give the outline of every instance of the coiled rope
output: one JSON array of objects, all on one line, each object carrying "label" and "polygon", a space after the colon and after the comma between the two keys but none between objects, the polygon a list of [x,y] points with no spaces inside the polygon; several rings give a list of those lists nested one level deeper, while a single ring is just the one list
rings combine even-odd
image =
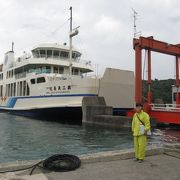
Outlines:
[{"label": "coiled rope", "polygon": [[[25,168],[18,169],[12,170],[0,171],[0,173],[14,172],[19,171],[25,170],[32,169],[30,173],[31,176],[33,172],[37,167],[44,169],[57,172],[62,172],[71,171],[76,169],[80,167],[81,163],[81,161],[77,156],[68,154],[56,154],[52,156],[51,156],[48,158],[35,164],[35,165]],[[42,165],[42,166],[40,165],[41,163]]]},{"label": "coiled rope", "polygon": [[79,158],[77,156],[73,155],[65,154],[61,155],[57,154],[58,155],[54,155],[50,157],[45,160],[44,159],[43,166],[44,168],[48,170],[59,172],[69,171],[74,170],[80,166],[81,162]]}]

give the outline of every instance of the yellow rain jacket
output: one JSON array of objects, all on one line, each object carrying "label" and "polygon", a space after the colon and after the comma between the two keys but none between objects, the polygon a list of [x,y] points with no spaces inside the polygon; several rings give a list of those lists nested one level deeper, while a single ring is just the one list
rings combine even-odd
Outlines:
[{"label": "yellow rain jacket", "polygon": [[[150,128],[150,118],[148,114],[142,110],[141,111],[140,113],[136,113],[135,113],[133,117],[132,124],[132,128],[133,136],[140,136],[139,132],[140,128],[140,124],[143,124],[139,121],[141,120],[144,124],[145,126],[145,131],[148,131]],[[140,120],[138,119],[137,114],[138,114],[138,115],[140,119]]]}]

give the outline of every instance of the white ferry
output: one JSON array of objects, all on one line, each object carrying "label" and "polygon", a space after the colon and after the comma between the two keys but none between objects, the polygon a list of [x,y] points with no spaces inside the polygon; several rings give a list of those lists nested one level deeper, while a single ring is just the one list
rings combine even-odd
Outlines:
[{"label": "white ferry", "polygon": [[96,96],[98,92],[98,82],[97,78],[88,77],[86,74],[93,71],[93,69],[89,62],[83,62],[80,60],[81,54],[78,50],[72,48],[72,58],[70,62],[69,56],[70,50],[66,45],[52,44],[41,44],[32,49],[32,54],[28,55],[26,54],[20,57],[15,60],[13,50],[6,53],[5,56],[4,63],[0,67],[0,109],[5,110],[12,111],[17,114],[22,113],[25,115],[31,115],[36,114],[43,115],[51,111],[52,112],[61,111],[66,112],[63,110],[71,110],[71,114],[73,109],[80,108],[82,104],[82,100],[83,96]]},{"label": "white ferry", "polygon": [[[78,110],[81,111],[82,101],[83,96],[96,96],[98,93],[98,79],[87,76],[87,73],[94,71],[90,63],[90,62],[81,61],[81,52],[72,47],[72,37],[78,34],[78,29],[72,30],[72,17],[71,15],[70,22],[70,36],[69,34],[70,42],[69,47],[65,45],[53,44],[41,44],[33,48],[30,54],[26,54],[16,59],[14,53],[12,44],[12,50],[5,54],[4,63],[0,67],[0,109],[27,116],[46,116],[50,114],[54,116],[57,115],[72,115],[73,113],[78,113]],[[72,8],[70,8],[71,14],[72,15]]]},{"label": "white ferry", "polygon": [[57,44],[41,44],[33,48],[30,54],[26,53],[20,57],[16,58],[13,49],[13,44],[12,46],[12,50],[5,54],[4,63],[0,67],[0,111],[7,111],[15,114],[33,117],[44,117],[53,119],[57,118],[62,120],[64,116],[67,119],[72,119],[82,120],[82,100],[84,96],[101,96],[105,97],[107,105],[111,106],[116,110],[125,110],[133,107],[134,90],[134,77],[133,72],[109,68],[107,68],[102,78],[97,78],[97,76],[88,76],[89,73],[93,72],[93,68],[89,60],[86,62],[81,60],[81,52],[72,46],[72,37],[78,34],[78,28],[72,30],[72,7],[71,9],[70,23],[69,46]]}]

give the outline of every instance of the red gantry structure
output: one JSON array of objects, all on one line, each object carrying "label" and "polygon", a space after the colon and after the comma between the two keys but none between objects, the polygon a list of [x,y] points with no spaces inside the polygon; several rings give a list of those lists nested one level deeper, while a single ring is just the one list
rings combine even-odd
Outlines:
[{"label": "red gantry structure", "polygon": [[[155,41],[152,36],[147,38],[145,37],[139,37],[139,39],[135,39],[133,40],[133,44],[135,52],[135,102],[137,103],[142,102],[142,50],[144,49],[148,51],[148,77],[147,81],[148,85],[147,104],[146,103],[145,109],[150,115],[151,117],[156,119],[157,121],[165,123],[180,124],[180,93],[178,90],[180,85],[179,76],[180,48],[180,44],[175,45],[160,41],[156,40]],[[152,83],[151,76],[151,51],[152,51],[165,54],[174,56],[176,61],[176,85],[177,89],[176,98],[176,104],[161,105],[157,104],[159,105],[152,104],[152,100],[151,83]]]}]

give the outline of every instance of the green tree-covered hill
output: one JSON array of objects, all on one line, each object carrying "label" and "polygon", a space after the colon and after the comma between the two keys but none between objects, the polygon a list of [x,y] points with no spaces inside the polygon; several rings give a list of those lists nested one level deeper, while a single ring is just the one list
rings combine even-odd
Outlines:
[{"label": "green tree-covered hill", "polygon": [[[153,94],[153,102],[156,102],[158,100],[162,101],[164,103],[172,103],[172,85],[175,85],[175,80],[173,79],[162,80],[154,79],[156,80],[152,80],[151,89],[151,90]],[[143,97],[147,98],[148,85],[146,81],[143,81]]]}]

